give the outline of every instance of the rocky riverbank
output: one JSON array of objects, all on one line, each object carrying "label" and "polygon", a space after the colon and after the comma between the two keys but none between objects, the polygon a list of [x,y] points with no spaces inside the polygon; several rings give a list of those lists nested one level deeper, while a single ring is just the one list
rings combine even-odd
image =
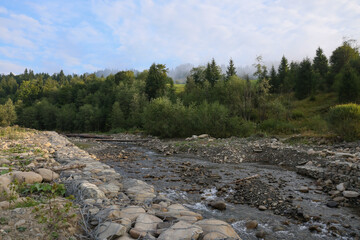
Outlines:
[{"label": "rocky riverbank", "polygon": [[[50,238],[68,239],[72,237],[76,239],[115,239],[119,240],[134,239],[214,239],[241,239],[232,227],[224,221],[212,219],[204,219],[199,213],[190,210],[184,206],[174,202],[157,192],[154,187],[140,180],[123,177],[113,169],[71,143],[65,138],[54,132],[32,132],[18,140],[8,139],[2,143],[2,163],[8,166],[8,171],[16,156],[23,156],[27,161],[21,160],[21,166],[17,167],[22,176],[40,173],[39,169],[44,168],[55,172],[50,176],[55,176],[57,170],[61,177],[55,181],[65,184],[67,196],[74,195],[77,206],[77,214],[79,221],[61,230],[57,236],[52,236],[48,233],[34,229],[33,224],[37,222],[34,216],[29,215],[24,222],[15,222],[14,217],[22,218],[21,214],[28,214],[30,208],[17,208],[8,210],[7,217],[11,222],[1,226],[0,235],[2,239],[43,239]],[[14,146],[22,147],[21,153],[17,153],[14,159],[10,158],[6,151]],[[45,152],[40,158],[32,156],[38,151]],[[27,183],[42,182],[41,178]],[[7,177],[11,178],[15,175],[11,171]],[[22,224],[22,232],[18,231],[19,224]],[[28,145],[40,150],[30,150]]]},{"label": "rocky riverbank", "polygon": [[[359,220],[358,214],[352,215],[352,208],[356,212],[359,207],[358,188],[355,181],[350,181],[359,174],[354,168],[359,162],[358,145],[355,143],[344,143],[332,145],[306,144],[288,144],[289,140],[282,140],[275,138],[257,138],[241,139],[237,138],[221,139],[215,139],[208,136],[200,136],[185,140],[161,140],[147,136],[120,134],[112,137],[123,141],[115,142],[94,142],[90,140],[73,139],[103,161],[113,166],[120,172],[129,176],[133,176],[160,187],[164,192],[185,194],[190,199],[183,199],[187,206],[197,207],[209,212],[205,205],[213,206],[211,202],[206,200],[210,190],[215,197],[230,207],[235,208],[245,205],[262,212],[260,219],[253,215],[245,218],[237,216],[233,217],[229,211],[222,212],[225,221],[234,222],[232,226],[238,226],[237,221],[242,225],[243,221],[254,220],[261,222],[263,217],[269,212],[280,217],[269,217],[276,222],[280,221],[280,225],[272,226],[273,230],[267,231],[267,239],[277,238],[276,232],[287,230],[295,234],[302,233],[306,240],[309,236],[302,231],[296,230],[294,226],[304,227],[314,234],[312,239],[337,239],[337,237],[345,237],[355,238],[359,236],[360,228],[359,224],[352,224]],[[312,175],[303,171],[310,166],[322,169],[328,175]],[[347,170],[348,181],[341,182],[337,181],[336,175]],[[339,162],[350,163],[353,168],[346,169],[332,167]],[[249,235],[249,240],[256,234],[262,237],[261,230],[255,230],[252,235],[246,231],[243,236]],[[153,149],[157,154],[152,153],[145,149]],[[125,139],[129,139],[129,144],[123,143]],[[324,234],[322,237],[315,234]],[[179,199],[184,197],[180,194]]]}]

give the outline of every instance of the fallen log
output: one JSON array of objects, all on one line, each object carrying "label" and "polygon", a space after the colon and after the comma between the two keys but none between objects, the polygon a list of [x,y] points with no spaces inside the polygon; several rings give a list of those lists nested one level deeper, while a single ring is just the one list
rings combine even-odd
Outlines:
[{"label": "fallen log", "polygon": [[51,168],[49,169],[55,172],[59,172],[67,170],[76,169],[78,169],[86,167],[86,164],[72,164],[74,165],[70,165],[60,166]]},{"label": "fallen log", "polygon": [[71,137],[86,138],[101,139],[111,139],[111,137],[107,136],[100,135],[84,134],[63,134],[67,137]]},{"label": "fallen log", "polygon": [[256,174],[254,175],[240,179],[237,180],[233,182],[232,183],[236,184],[241,182],[249,180],[260,177],[260,175],[258,174]]},{"label": "fallen log", "polygon": [[125,139],[95,139],[95,141],[111,142],[145,142],[150,140],[148,139],[127,139],[129,140]]}]

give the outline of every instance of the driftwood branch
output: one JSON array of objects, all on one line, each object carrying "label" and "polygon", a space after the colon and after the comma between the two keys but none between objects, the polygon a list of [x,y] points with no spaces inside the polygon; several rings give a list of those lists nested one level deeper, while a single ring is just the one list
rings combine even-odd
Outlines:
[{"label": "driftwood branch", "polygon": [[256,174],[254,175],[240,179],[237,180],[231,183],[235,183],[235,184],[245,181],[253,179],[260,177],[260,175],[258,174]]}]

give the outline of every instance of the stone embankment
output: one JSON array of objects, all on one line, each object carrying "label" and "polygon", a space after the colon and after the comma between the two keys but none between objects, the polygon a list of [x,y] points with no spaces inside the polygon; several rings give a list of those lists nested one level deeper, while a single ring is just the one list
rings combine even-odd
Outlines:
[{"label": "stone embankment", "polygon": [[63,166],[85,164],[85,168],[64,170],[61,174],[62,181],[67,187],[68,194],[74,195],[81,208],[83,228],[88,236],[97,239],[115,239],[119,240],[138,239],[160,239],[165,240],[188,239],[241,239],[229,224],[223,221],[212,219],[205,219],[199,214],[188,209],[180,204],[175,203],[163,196],[158,194],[152,185],[136,179],[123,179],[121,175],[107,165],[98,161],[95,157],[80,149],[61,136],[54,132],[46,132],[50,143],[55,150],[55,160]]}]

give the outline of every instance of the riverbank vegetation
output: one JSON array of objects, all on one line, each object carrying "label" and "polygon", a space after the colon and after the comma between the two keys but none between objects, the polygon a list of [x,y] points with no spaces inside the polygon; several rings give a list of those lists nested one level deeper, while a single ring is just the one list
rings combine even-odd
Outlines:
[{"label": "riverbank vegetation", "polygon": [[[86,75],[65,75],[62,70],[59,74],[35,73],[26,69],[22,75],[0,75],[0,125],[4,126],[16,124],[26,127],[44,130],[57,130],[67,132],[111,132],[138,130],[162,137],[186,137],[195,134],[207,133],[215,137],[248,136],[255,133],[272,134],[289,134],[310,132],[314,134],[327,134],[332,131],[348,140],[360,139],[359,133],[349,137],[343,134],[348,131],[335,129],[342,117],[337,117],[345,105],[335,106],[339,104],[352,103],[353,109],[358,109],[360,101],[360,61],[359,50],[353,41],[345,41],[342,45],[335,49],[328,60],[319,46],[313,59],[306,58],[299,62],[289,62],[284,55],[277,69],[273,66],[269,69],[263,64],[261,56],[256,59],[254,79],[237,76],[233,61],[231,59],[226,72],[223,74],[213,58],[206,66],[199,66],[192,69],[185,85],[174,85],[173,81],[167,74],[167,67],[162,64],[153,64],[149,69],[136,74],[132,71],[122,71],[106,77],[98,77],[94,74]],[[345,119],[352,124],[342,124],[343,128],[357,126],[359,117],[358,112]]]}]

